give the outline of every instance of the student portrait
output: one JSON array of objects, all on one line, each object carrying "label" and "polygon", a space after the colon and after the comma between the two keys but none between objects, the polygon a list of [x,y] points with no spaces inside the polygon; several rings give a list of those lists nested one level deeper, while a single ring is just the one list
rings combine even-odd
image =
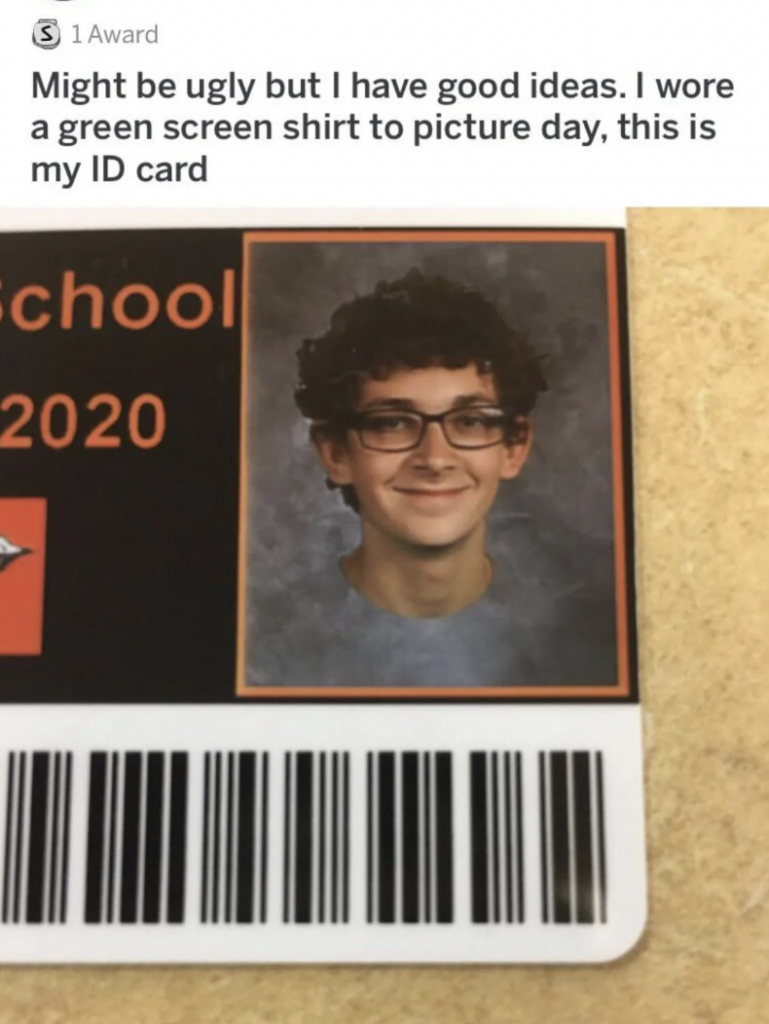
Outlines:
[{"label": "student portrait", "polygon": [[245,458],[244,661],[239,693],[247,695],[472,697],[618,692],[623,682],[624,536],[619,504],[617,394],[617,324],[612,322],[612,250],[600,240],[468,232],[397,235],[322,233],[316,238],[266,236],[249,244],[243,425]]}]

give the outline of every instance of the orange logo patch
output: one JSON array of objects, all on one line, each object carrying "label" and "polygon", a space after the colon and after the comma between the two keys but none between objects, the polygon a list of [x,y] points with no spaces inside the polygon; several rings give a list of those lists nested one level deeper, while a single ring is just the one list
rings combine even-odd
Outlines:
[{"label": "orange logo patch", "polygon": [[41,655],[42,648],[46,525],[47,501],[39,498],[17,499],[0,498],[0,655]]}]

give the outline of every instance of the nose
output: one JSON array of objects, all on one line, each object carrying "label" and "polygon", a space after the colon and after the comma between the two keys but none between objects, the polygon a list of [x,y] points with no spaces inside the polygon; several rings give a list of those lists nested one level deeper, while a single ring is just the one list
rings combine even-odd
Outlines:
[{"label": "nose", "polygon": [[455,465],[456,461],[456,450],[449,443],[440,424],[436,422],[427,424],[421,443],[414,452],[415,463],[418,467],[434,470],[444,470]]}]

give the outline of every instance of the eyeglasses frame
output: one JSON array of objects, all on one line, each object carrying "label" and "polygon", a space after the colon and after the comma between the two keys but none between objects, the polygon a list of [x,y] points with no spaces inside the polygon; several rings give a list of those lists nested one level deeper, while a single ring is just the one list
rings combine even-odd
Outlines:
[{"label": "eyeglasses frame", "polygon": [[[444,438],[450,447],[460,450],[482,450],[505,443],[504,436],[498,440],[480,445],[470,445],[456,444],[448,437],[444,421],[448,416],[470,411],[492,410],[501,412],[503,424],[513,414],[499,405],[489,405],[472,405],[449,409],[439,414],[427,414],[415,409],[388,408],[384,407],[352,413],[345,418],[345,426],[355,431],[362,447],[370,451],[393,454],[400,454],[416,450],[423,443],[428,427],[431,423],[439,423]],[[405,414],[418,417],[422,422],[420,434],[415,443],[404,448],[384,448],[374,447],[364,442],[360,425],[361,417],[388,412]]]}]

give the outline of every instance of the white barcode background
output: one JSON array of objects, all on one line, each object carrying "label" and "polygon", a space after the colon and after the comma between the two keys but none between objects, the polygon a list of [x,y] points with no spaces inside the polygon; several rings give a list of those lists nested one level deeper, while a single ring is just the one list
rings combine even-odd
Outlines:
[{"label": "white barcode background", "polygon": [[640,708],[629,706],[384,706],[274,705],[202,708],[4,708],[0,736],[0,958],[6,962],[260,962],[335,961],[572,962],[610,960],[631,948],[643,929],[646,901],[643,826]]}]

